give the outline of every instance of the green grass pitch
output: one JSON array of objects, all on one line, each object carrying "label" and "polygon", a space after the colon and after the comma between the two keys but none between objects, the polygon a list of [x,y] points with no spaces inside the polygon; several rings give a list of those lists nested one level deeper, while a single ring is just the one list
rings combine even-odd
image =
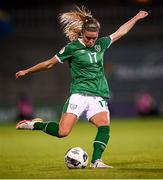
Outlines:
[{"label": "green grass pitch", "polygon": [[65,152],[71,147],[77,147],[75,146],[83,147],[88,153],[91,160],[92,146],[92,142],[96,134],[96,128],[88,122],[78,122],[68,137],[62,139],[58,139],[38,131],[32,131],[16,130],[14,125],[0,125],[0,179],[8,178],[21,179],[25,178],[30,179],[34,178],[41,179],[64,179],[68,178],[87,179],[120,179],[137,179],[141,178],[145,179],[147,178],[154,179],[163,179],[163,119],[159,118],[144,119],[112,120],[111,132],[111,136],[109,144],[103,156],[103,161],[115,167],[112,169],[91,169],[88,167],[84,169],[69,170],[65,165],[63,159]]}]

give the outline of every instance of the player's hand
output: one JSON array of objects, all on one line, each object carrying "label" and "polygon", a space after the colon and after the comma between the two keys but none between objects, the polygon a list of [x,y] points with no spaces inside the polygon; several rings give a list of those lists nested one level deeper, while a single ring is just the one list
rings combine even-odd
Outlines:
[{"label": "player's hand", "polygon": [[26,75],[28,73],[27,70],[20,70],[22,71],[18,71],[15,76],[16,76],[17,79],[21,77]]},{"label": "player's hand", "polygon": [[138,19],[142,19],[146,17],[147,15],[148,17],[148,12],[144,11],[140,11],[136,16]]}]

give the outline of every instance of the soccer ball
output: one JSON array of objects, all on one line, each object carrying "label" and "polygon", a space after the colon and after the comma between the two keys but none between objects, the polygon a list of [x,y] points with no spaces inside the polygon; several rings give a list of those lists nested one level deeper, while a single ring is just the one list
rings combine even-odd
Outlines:
[{"label": "soccer ball", "polygon": [[84,168],[87,166],[88,162],[88,155],[82,148],[78,147],[74,147],[74,148],[69,149],[66,153],[64,157],[64,160],[67,167],[71,169]]}]

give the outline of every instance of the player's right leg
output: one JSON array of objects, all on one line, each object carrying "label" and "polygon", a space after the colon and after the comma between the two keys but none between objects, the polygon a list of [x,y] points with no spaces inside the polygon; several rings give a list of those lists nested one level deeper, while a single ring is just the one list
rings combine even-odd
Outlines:
[{"label": "player's right leg", "polygon": [[43,119],[39,118],[34,118],[36,119],[29,120],[25,120],[19,121],[16,125],[16,129],[20,129],[33,130],[34,128],[34,124],[37,122],[43,122]]},{"label": "player's right leg", "polygon": [[43,122],[43,120],[39,118],[38,118],[31,120],[24,120],[17,123],[16,128],[17,129],[35,130],[40,130],[50,135],[58,137],[64,137],[68,135],[71,131],[73,127],[77,120],[77,116],[71,113],[63,113],[59,124],[58,124],[55,122]]},{"label": "player's right leg", "polygon": [[72,94],[67,100],[65,104],[64,103],[62,118],[61,116],[60,123],[58,124],[55,122],[41,122],[35,121],[38,119],[34,119],[31,121],[25,120],[18,123],[16,126],[17,129],[24,129],[37,130],[41,130],[48,134],[59,137],[64,137],[68,135],[70,133],[78,118],[84,110],[86,106],[85,103],[85,97],[83,98],[84,97],[80,94]]}]

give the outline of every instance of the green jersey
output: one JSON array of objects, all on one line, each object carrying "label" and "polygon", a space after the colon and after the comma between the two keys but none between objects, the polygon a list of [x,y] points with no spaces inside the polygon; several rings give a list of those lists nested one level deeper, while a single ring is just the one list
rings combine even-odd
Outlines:
[{"label": "green jersey", "polygon": [[72,93],[70,94],[78,93],[90,95],[92,95],[104,97],[109,97],[109,89],[107,81],[105,77],[103,63],[103,58],[105,50],[110,46],[111,42],[111,38],[109,37],[103,37],[98,39],[93,47],[86,47],[83,42],[79,39],[68,44],[62,49],[61,49],[59,53],[57,53],[55,57],[57,58],[59,62],[63,63],[64,61],[68,61],[71,73],[72,79],[70,92]]}]

